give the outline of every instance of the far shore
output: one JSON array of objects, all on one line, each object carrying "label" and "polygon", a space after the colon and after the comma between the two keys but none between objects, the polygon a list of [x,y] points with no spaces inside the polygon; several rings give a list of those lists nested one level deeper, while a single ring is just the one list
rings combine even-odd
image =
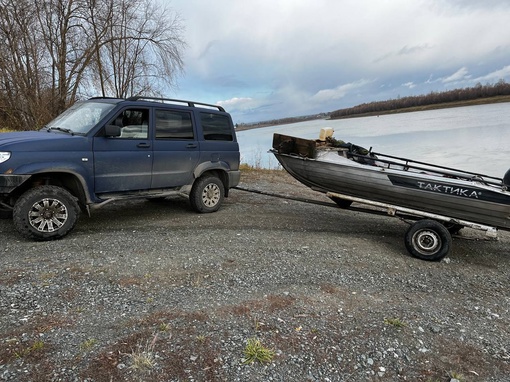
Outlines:
[{"label": "far shore", "polygon": [[[404,113],[424,111],[460,107],[482,105],[489,104],[510,102],[510,96],[498,96],[496,97],[482,98],[474,100],[469,100],[463,101],[434,104],[422,106],[397,109],[375,112],[356,114],[346,116],[337,118],[310,118],[305,120],[316,120],[322,119],[327,120],[356,118],[365,117]],[[289,118],[286,118],[284,122],[279,123],[278,121],[261,122],[247,125],[238,126],[235,131],[241,131],[264,127],[303,122],[304,120],[298,118],[294,121],[289,122]]]},{"label": "far shore", "polygon": [[335,118],[328,118],[331,119],[343,119],[363,117],[370,116],[376,116],[389,114],[393,114],[413,112],[452,108],[470,106],[482,105],[489,104],[510,102],[510,96],[498,96],[500,97],[481,98],[481,99],[461,101],[427,105],[417,107],[413,107],[400,109],[396,109],[384,111],[367,113],[357,114],[343,117]]}]

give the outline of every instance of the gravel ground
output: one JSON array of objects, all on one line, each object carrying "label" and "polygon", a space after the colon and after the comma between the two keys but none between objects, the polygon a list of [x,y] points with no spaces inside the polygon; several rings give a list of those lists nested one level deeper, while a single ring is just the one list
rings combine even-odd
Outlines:
[{"label": "gravel ground", "polygon": [[[74,231],[62,240],[51,242],[30,242],[19,237],[9,220],[0,220],[1,249],[0,310],[0,381],[452,381],[510,381],[510,259],[508,255],[509,233],[501,232],[497,241],[487,241],[479,231],[464,229],[454,243],[452,255],[440,262],[423,262],[408,256],[402,240],[407,224],[399,219],[372,215],[237,190],[232,190],[220,212],[200,215],[192,212],[185,198],[155,203],[142,200],[109,205],[95,212],[91,219],[83,215]],[[255,171],[243,173],[241,187],[327,201],[323,196],[305,188],[280,171]],[[270,362],[248,362],[247,347],[258,339]]]}]

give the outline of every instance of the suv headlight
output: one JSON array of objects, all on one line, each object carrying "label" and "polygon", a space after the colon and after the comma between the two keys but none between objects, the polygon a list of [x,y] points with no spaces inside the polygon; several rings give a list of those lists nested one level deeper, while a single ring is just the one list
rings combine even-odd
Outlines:
[{"label": "suv headlight", "polygon": [[6,161],[10,158],[11,154],[10,152],[0,152],[0,163],[2,163]]}]

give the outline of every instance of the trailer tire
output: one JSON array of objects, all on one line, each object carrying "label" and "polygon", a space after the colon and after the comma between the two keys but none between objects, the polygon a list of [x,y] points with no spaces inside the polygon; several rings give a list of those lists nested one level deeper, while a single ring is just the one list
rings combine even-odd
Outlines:
[{"label": "trailer tire", "polygon": [[423,260],[434,261],[438,261],[448,255],[451,249],[452,239],[448,229],[442,224],[434,220],[428,219],[424,219],[416,222],[408,229],[405,235],[405,245],[410,254],[415,257]]}]

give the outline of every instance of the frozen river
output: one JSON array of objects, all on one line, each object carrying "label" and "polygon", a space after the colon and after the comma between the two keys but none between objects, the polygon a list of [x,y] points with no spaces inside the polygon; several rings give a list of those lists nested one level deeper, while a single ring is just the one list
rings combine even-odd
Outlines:
[{"label": "frozen river", "polygon": [[241,162],[265,168],[276,168],[278,164],[273,155],[267,152],[271,148],[273,133],[278,133],[313,139],[318,138],[321,127],[330,127],[334,129],[334,138],[349,142],[368,148],[372,147],[373,151],[382,153],[495,176],[502,177],[510,166],[510,103],[500,103],[429,111],[336,120],[319,120],[241,131],[237,134],[241,152]]}]

